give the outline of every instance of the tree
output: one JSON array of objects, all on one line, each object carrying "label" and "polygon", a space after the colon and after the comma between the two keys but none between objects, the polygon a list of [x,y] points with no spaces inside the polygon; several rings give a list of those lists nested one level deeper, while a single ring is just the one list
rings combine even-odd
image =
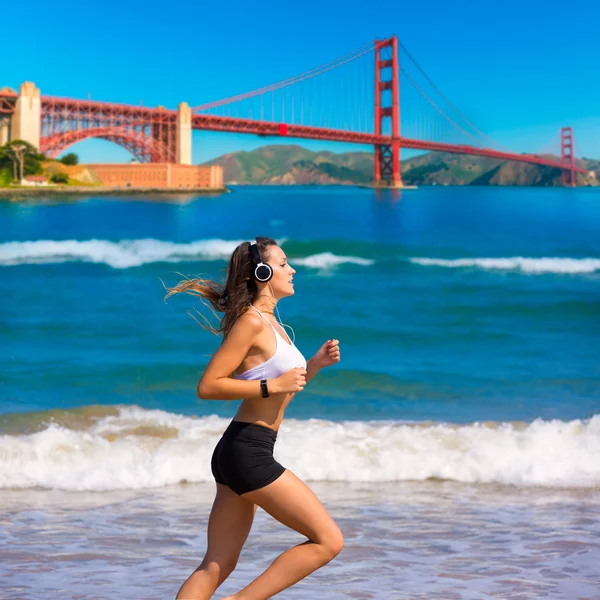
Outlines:
[{"label": "tree", "polygon": [[50,180],[54,183],[60,184],[64,184],[68,183],[69,178],[67,174],[65,173],[60,172],[52,175],[51,174]]},{"label": "tree", "polygon": [[79,159],[77,154],[75,153],[68,153],[60,159],[60,162],[65,165],[72,166],[76,165],[79,163]]},{"label": "tree", "polygon": [[9,150],[8,143],[1,147],[0,155],[0,159],[2,162],[9,161],[12,163],[13,169],[13,182],[17,182],[17,160],[14,152]]},{"label": "tree", "polygon": [[35,175],[43,173],[43,169],[39,156],[33,155],[26,155],[24,160],[23,169],[23,175]]},{"label": "tree", "polygon": [[[13,163],[13,178],[15,182],[23,180],[23,171],[25,159],[26,156],[37,156],[37,150],[33,145],[26,141],[17,139],[10,142],[3,147],[8,157]],[[17,180],[17,166],[18,164],[20,178]]]},{"label": "tree", "polygon": [[5,179],[3,174],[6,172],[8,177],[8,172],[10,159],[7,154],[5,146],[0,146],[0,181]]}]

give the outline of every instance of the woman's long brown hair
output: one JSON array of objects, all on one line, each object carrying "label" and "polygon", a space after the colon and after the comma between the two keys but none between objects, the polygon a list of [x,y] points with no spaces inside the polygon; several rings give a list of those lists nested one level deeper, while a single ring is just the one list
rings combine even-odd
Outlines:
[{"label": "woman's long brown hair", "polygon": [[[224,314],[220,321],[220,326],[217,330],[212,326],[206,317],[197,311],[205,322],[199,325],[214,334],[221,334],[226,337],[237,319],[245,312],[255,298],[258,291],[257,284],[253,276],[255,265],[249,242],[244,242],[236,247],[229,261],[226,278],[224,284],[200,278],[186,278],[172,288],[166,288],[168,292],[165,296],[165,300],[177,293],[185,293],[200,297],[203,303],[208,304],[214,315],[218,312]],[[259,237],[255,239],[262,259],[265,263],[269,257],[269,247],[277,244],[275,240],[267,237]]]}]

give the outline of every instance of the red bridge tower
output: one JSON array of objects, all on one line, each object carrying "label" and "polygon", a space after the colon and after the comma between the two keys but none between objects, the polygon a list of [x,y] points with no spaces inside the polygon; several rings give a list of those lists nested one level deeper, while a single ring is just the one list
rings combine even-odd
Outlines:
[{"label": "red bridge tower", "polygon": [[568,169],[564,169],[562,172],[562,181],[563,185],[573,187],[576,185],[575,176],[575,160],[573,148],[573,136],[572,127],[563,127],[561,130],[561,154],[562,162],[568,165]]},{"label": "red bridge tower", "polygon": [[[400,172],[400,122],[399,89],[398,45],[396,36],[383,41],[376,40],[375,47],[375,111],[374,130],[375,136],[388,135],[384,131],[385,119],[391,119],[391,127],[389,133],[391,143],[375,145],[374,185],[378,187],[403,187]],[[390,99],[390,94],[385,92],[391,92],[391,105],[385,101]],[[386,70],[392,78],[385,78]]]}]

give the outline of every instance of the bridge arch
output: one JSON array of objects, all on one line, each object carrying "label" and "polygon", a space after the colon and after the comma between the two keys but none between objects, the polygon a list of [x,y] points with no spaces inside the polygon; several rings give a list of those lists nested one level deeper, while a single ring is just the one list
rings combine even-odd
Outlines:
[{"label": "bridge arch", "polygon": [[40,151],[50,157],[55,158],[70,146],[85,139],[96,138],[104,139],[117,144],[129,151],[140,163],[174,162],[174,157],[170,156],[168,147],[159,141],[141,132],[125,128],[113,127],[97,127],[69,131],[42,137],[40,141]]}]

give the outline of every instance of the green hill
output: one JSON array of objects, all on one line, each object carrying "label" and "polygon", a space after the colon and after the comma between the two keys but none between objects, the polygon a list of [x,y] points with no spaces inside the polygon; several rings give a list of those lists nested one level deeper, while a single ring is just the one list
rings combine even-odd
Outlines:
[{"label": "green hill", "polygon": [[224,155],[205,164],[211,165],[216,164],[224,167],[224,178],[226,183],[255,184],[345,184],[368,183],[372,176],[372,158],[368,153],[362,152],[337,154],[330,152],[313,152],[296,145],[270,145],[248,152],[237,152]]},{"label": "green hill", "polygon": [[[330,152],[313,152],[296,145],[268,145],[249,152],[236,152],[223,155],[204,164],[223,166],[225,183],[234,184],[367,184],[371,182],[373,170],[373,155],[369,152],[334,153]],[[403,182],[412,185],[521,185],[556,186],[561,184],[560,170],[552,168],[511,161],[502,161],[481,157],[444,153],[427,153],[403,161],[401,166]],[[594,175],[578,176],[578,185],[599,185],[595,172],[600,177],[600,160],[584,159],[581,164],[592,171]]]}]

